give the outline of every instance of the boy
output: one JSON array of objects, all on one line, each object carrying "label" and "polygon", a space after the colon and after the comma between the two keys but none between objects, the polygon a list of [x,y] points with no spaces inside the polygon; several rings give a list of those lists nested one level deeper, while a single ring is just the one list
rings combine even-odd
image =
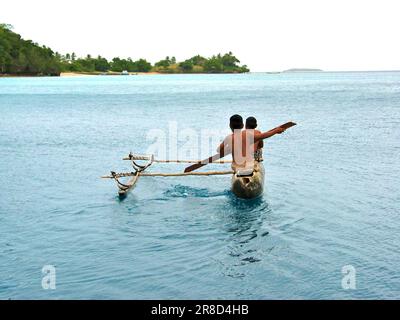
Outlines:
[{"label": "boy", "polygon": [[[259,140],[254,143],[254,159],[257,161],[263,161],[262,156],[262,149],[264,145],[264,141],[263,140]],[[251,116],[246,119],[246,123],[245,128],[247,130],[254,130],[254,134],[261,134],[261,132],[260,130],[256,130],[257,126],[257,122],[256,118]]]}]

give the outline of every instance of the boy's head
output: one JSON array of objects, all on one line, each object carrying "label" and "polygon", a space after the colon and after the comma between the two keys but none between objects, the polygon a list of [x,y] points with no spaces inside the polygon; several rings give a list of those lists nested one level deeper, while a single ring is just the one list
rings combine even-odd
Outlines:
[{"label": "boy's head", "polygon": [[243,119],[240,115],[236,114],[230,117],[230,127],[232,131],[236,130],[237,129],[241,130],[242,129],[244,125],[243,123]]},{"label": "boy's head", "polygon": [[245,128],[248,129],[255,129],[257,126],[257,121],[255,117],[248,117],[246,120],[246,124]]}]

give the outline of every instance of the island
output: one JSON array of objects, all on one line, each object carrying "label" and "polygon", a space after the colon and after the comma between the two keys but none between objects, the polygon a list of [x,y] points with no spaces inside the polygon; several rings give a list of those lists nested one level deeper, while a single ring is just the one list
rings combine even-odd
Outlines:
[{"label": "island", "polygon": [[322,72],[324,71],[320,69],[304,68],[293,68],[291,69],[290,69],[282,71],[283,73],[298,72]]},{"label": "island", "polygon": [[45,46],[41,46],[30,40],[25,40],[18,34],[12,31],[12,26],[8,24],[0,24],[0,76],[59,76],[62,74],[113,75],[146,74],[218,73],[244,73],[250,71],[246,65],[239,65],[240,61],[230,52],[223,54],[218,54],[208,58],[198,55],[192,57],[183,61],[177,61],[175,57],[167,57],[157,62],[153,65],[145,59],[132,60],[130,57],[125,59],[116,57],[109,61],[105,58],[100,56],[94,57],[88,55],[85,57],[77,57],[75,53],[60,54]]}]

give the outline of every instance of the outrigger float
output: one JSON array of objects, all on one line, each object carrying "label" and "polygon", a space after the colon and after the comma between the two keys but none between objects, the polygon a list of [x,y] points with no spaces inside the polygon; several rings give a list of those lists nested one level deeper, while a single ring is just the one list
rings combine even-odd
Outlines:
[{"label": "outrigger float", "polygon": [[[168,177],[191,176],[231,175],[231,190],[237,197],[242,198],[249,199],[257,197],[262,194],[264,186],[264,168],[261,162],[256,162],[253,170],[247,170],[235,172],[231,170],[221,171],[190,172],[170,173],[161,173],[147,172],[146,170],[154,163],[181,163],[204,164],[204,161],[194,160],[155,160],[153,155],[135,155],[131,153],[126,157],[123,160],[131,161],[134,171],[131,172],[117,173],[112,170],[110,175],[102,176],[102,178],[111,179],[115,180],[119,190],[118,193],[120,199],[125,198],[130,191],[134,189],[140,177]],[[220,164],[233,163],[229,160],[218,160],[211,163],[216,164]],[[129,177],[128,182],[121,182],[121,178],[125,177]]]}]

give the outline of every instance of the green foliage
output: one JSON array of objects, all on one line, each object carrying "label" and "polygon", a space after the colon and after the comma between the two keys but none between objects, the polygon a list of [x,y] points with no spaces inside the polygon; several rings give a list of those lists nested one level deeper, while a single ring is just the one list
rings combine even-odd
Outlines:
[{"label": "green foliage", "polygon": [[154,68],[149,62],[144,59],[134,61],[130,58],[124,59],[116,57],[109,61],[106,58],[99,56],[95,58],[88,54],[85,58],[78,58],[74,52],[63,55],[53,52],[50,48],[36,44],[29,40],[22,39],[21,36],[11,31],[13,26],[6,24],[0,24],[0,74],[20,74],[43,75],[58,75],[63,71],[76,72],[99,73],[115,72],[119,73],[125,70],[129,72],[145,72],[154,71],[164,73],[240,73],[249,71],[246,65],[240,66],[240,61],[230,52],[223,55],[219,54],[208,59],[199,55],[194,56],[181,62],[177,62],[176,58],[167,56],[166,58],[155,63]]},{"label": "green foliage", "polygon": [[0,73],[13,74],[26,74],[59,75],[61,70],[60,64],[56,54],[51,49],[44,46],[40,46],[29,40],[24,40],[17,34],[11,31],[12,27],[6,24],[0,24]]},{"label": "green foliage", "polygon": [[199,55],[197,55],[187,60],[188,61],[189,61],[194,65],[200,66],[204,66],[207,61],[207,59]]},{"label": "green foliage", "polygon": [[249,72],[248,66],[243,66],[237,65],[241,62],[230,52],[223,55],[219,54],[208,59],[198,55],[177,64],[172,62],[176,61],[174,57],[170,59],[167,57],[163,60],[158,61],[153,69],[153,71],[164,73],[238,73]]},{"label": "green foliage", "polygon": [[94,59],[94,68],[96,71],[105,72],[109,70],[110,69],[110,65],[108,61],[104,58],[100,56],[98,56],[97,59]]},{"label": "green foliage", "polygon": [[182,72],[191,72],[193,69],[194,64],[193,64],[191,60],[189,59],[184,61],[179,64],[180,68],[184,71]]},{"label": "green foliage", "polygon": [[125,71],[123,70],[128,70],[128,61],[124,59],[121,59],[117,57],[115,59],[114,57],[111,63],[111,71],[120,72]]},{"label": "green foliage", "polygon": [[220,58],[222,63],[224,67],[233,68],[237,67],[237,63],[241,63],[240,62],[235,56],[233,56],[232,52],[228,52],[230,53],[224,55],[221,57]]},{"label": "green foliage", "polygon": [[121,59],[117,57],[112,60],[111,65],[111,71],[117,72],[121,72],[125,70],[129,72],[148,72],[152,69],[152,65],[144,59],[140,59],[136,61],[134,61],[130,58],[126,59]]},{"label": "green foliage", "polygon": [[209,73],[222,73],[224,69],[224,66],[221,59],[220,55],[216,56],[213,56],[209,59],[206,62],[204,66],[205,71]]},{"label": "green foliage", "polygon": [[136,71],[139,72],[147,72],[151,71],[152,67],[151,63],[148,62],[144,59],[140,59],[134,63],[136,63]]},{"label": "green foliage", "polygon": [[217,56],[213,56],[209,59],[205,61],[204,65],[204,70],[209,73],[238,73],[249,72],[248,66],[239,66],[240,61],[230,52],[223,55],[218,54]]},{"label": "green foliage", "polygon": [[171,59],[167,56],[164,60],[161,60],[155,63],[155,67],[157,67],[168,68],[172,63]]}]

